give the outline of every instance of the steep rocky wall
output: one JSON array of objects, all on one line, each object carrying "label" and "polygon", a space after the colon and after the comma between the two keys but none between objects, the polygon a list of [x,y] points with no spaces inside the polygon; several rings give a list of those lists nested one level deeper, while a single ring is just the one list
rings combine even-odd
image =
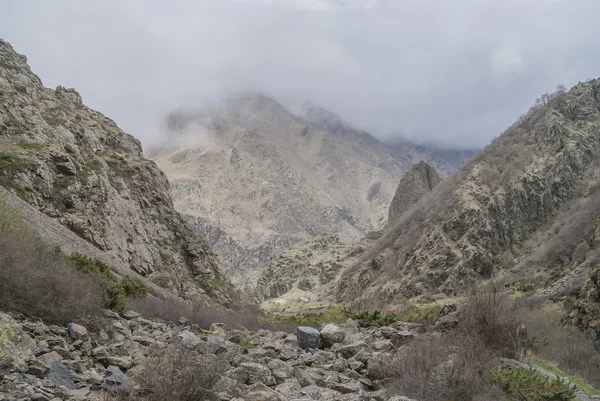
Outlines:
[{"label": "steep rocky wall", "polygon": [[[479,279],[500,274],[504,265],[502,258],[506,251],[520,257],[525,241],[531,240],[534,247],[543,245],[534,234],[543,226],[559,218],[569,219],[573,217],[564,215],[566,202],[597,192],[597,185],[589,185],[588,180],[600,155],[600,79],[576,85],[570,92],[558,96],[536,112],[530,119],[514,126],[486,148],[458,173],[444,181],[412,207],[364,258],[365,262],[346,271],[338,287],[340,299],[351,299],[364,293],[388,300],[400,299],[429,291],[457,292]],[[376,256],[384,259],[373,269],[370,262]]]},{"label": "steep rocky wall", "polygon": [[0,184],[93,244],[99,249],[121,260],[135,272],[151,279],[161,276],[160,284],[181,295],[192,297],[205,293],[225,302],[232,287],[218,270],[212,252],[201,239],[189,229],[174,209],[166,176],[150,161],[144,158],[139,141],[124,132],[110,119],[84,105],[76,90],[59,87],[55,90],[45,88],[40,80],[30,69],[24,56],[17,54],[7,42],[0,40]]}]

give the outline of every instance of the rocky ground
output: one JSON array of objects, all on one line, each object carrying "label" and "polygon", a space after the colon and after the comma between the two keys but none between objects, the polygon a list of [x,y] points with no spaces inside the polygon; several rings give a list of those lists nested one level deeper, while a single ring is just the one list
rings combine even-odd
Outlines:
[{"label": "rocky ground", "polygon": [[396,349],[417,336],[423,326],[409,323],[397,323],[389,327],[362,329],[353,321],[340,325],[326,324],[320,332],[313,328],[299,327],[294,334],[264,330],[249,332],[242,329],[227,329],[216,323],[210,332],[188,324],[173,324],[145,319],[131,310],[121,315],[106,310],[100,329],[95,331],[74,323],[63,328],[0,313],[0,400],[67,400],[74,399],[105,400],[109,394],[136,396],[148,391],[140,383],[140,376],[145,374],[157,350],[166,349],[175,345],[187,347],[185,352],[200,358],[209,356],[225,363],[224,373],[209,390],[208,397],[223,400],[401,400],[406,398],[394,397],[385,390],[386,364],[392,357]]}]

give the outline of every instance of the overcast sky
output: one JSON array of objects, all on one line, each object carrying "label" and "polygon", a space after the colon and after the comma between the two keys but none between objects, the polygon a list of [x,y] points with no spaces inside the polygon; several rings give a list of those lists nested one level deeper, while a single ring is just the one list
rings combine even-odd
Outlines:
[{"label": "overcast sky", "polygon": [[587,78],[600,76],[600,1],[596,0],[150,0],[38,0],[5,0],[0,15],[0,37],[11,42],[17,51],[27,56],[31,67],[49,87],[60,85],[77,88],[86,104],[114,119],[123,128],[148,144],[156,138],[162,118],[167,112],[182,105],[193,106],[213,97],[242,90],[260,91],[284,102],[307,100],[334,111],[350,123],[380,137],[401,134],[410,139],[462,146],[483,146],[521,115],[541,93],[552,90],[560,83],[571,86]]}]

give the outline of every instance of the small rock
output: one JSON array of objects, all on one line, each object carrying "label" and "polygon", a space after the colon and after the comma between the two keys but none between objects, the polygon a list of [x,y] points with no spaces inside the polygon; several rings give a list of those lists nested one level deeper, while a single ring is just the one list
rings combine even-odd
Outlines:
[{"label": "small rock", "polygon": [[33,353],[35,357],[39,357],[40,356],[48,353],[52,351],[50,348],[46,347],[39,347],[35,349]]},{"label": "small rock", "polygon": [[135,319],[141,316],[140,314],[134,311],[129,310],[129,311],[124,312],[121,316],[126,319],[129,320]]},{"label": "small rock", "polygon": [[68,330],[69,336],[74,340],[88,341],[88,333],[87,329],[83,326],[74,323],[70,323],[68,326]]},{"label": "small rock", "polygon": [[341,383],[333,386],[330,388],[340,393],[345,394],[353,394],[353,393],[357,394],[361,392],[360,386],[356,384],[346,383]]},{"label": "small rock", "polygon": [[323,343],[319,331],[314,328],[306,326],[301,326],[296,329],[296,338],[297,336],[299,346],[303,349],[312,349],[323,348]]}]

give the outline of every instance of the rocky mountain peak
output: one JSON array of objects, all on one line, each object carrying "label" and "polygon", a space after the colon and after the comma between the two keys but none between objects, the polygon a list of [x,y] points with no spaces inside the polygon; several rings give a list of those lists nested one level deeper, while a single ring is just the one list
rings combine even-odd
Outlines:
[{"label": "rocky mountain peak", "polygon": [[394,224],[398,218],[424,195],[435,187],[441,180],[440,176],[436,169],[422,160],[410,169],[401,179],[389,209],[388,218],[388,225],[390,226]]}]

